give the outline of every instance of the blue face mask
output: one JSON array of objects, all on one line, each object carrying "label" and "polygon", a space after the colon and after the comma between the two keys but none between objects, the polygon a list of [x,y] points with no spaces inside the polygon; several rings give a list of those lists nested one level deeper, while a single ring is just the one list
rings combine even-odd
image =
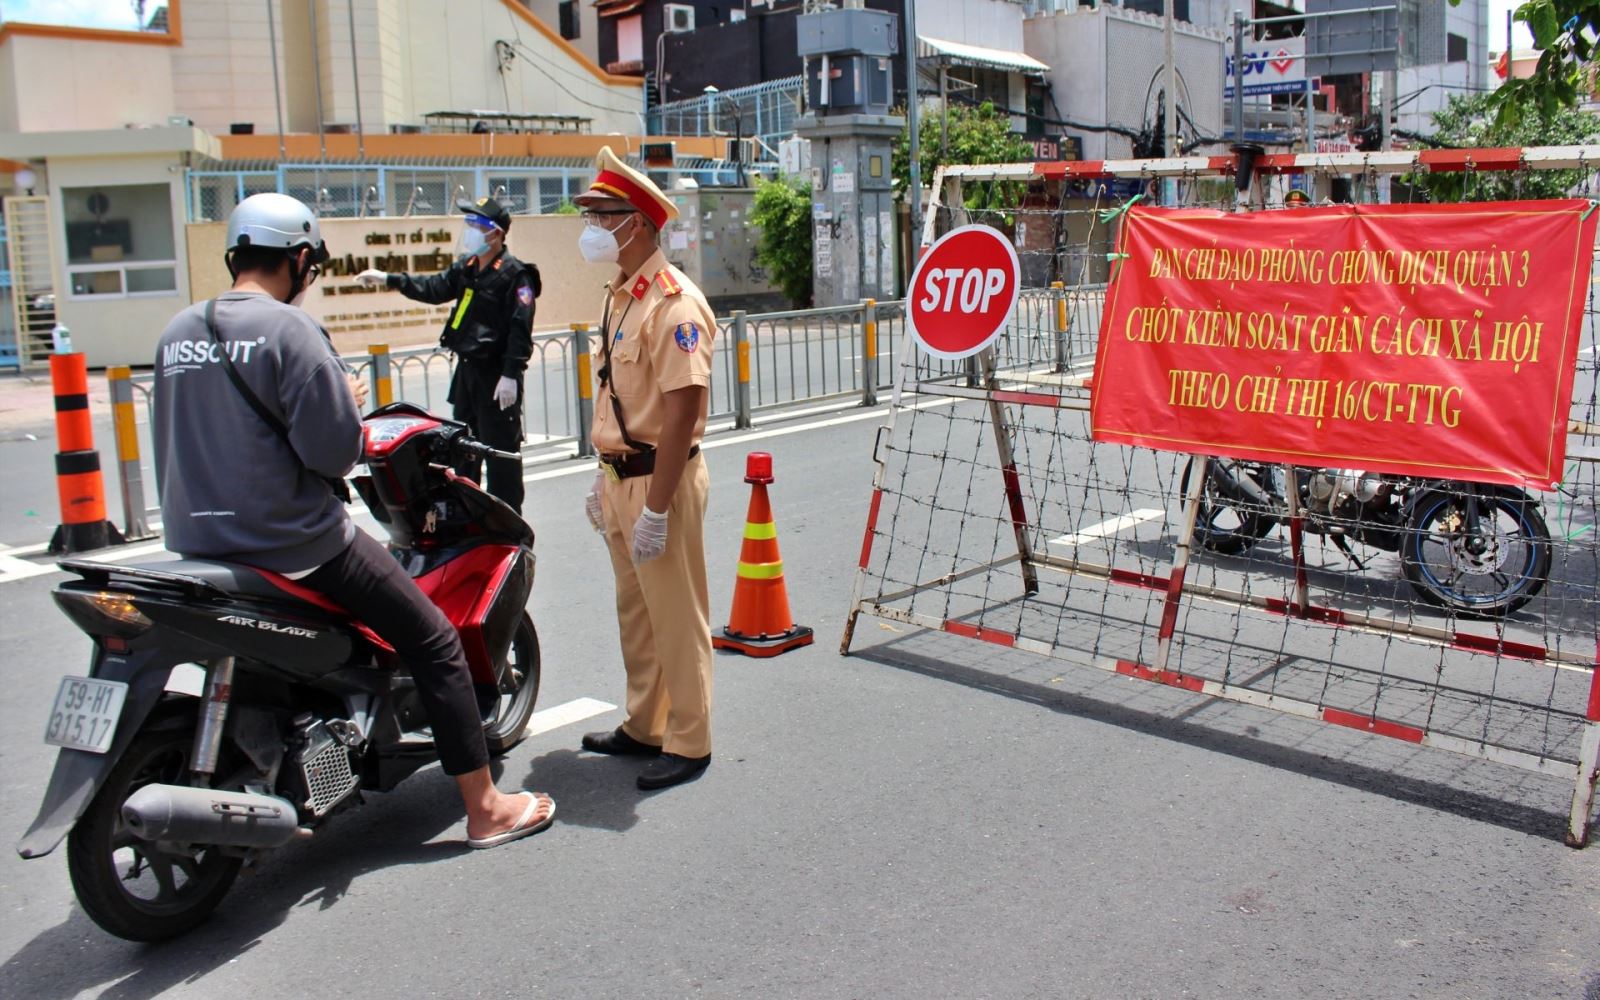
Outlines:
[{"label": "blue face mask", "polygon": [[[477,217],[469,217],[456,246],[456,260],[462,261],[479,256],[489,249],[489,238]],[[494,228],[490,222],[489,229]],[[489,220],[483,220],[484,224]]]}]

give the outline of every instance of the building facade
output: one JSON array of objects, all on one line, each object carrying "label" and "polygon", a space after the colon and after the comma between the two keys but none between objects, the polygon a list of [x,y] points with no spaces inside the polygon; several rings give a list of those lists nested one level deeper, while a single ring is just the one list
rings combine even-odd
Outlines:
[{"label": "building facade", "polygon": [[[5,203],[7,247],[34,263],[11,292],[0,334],[21,355],[49,349],[49,326],[65,324],[92,365],[145,364],[166,320],[193,299],[186,226],[224,218],[238,200],[256,191],[279,190],[302,198],[327,217],[445,215],[459,196],[499,195],[520,213],[555,211],[585,185],[596,150],[606,143],[635,155],[642,145],[644,97],[640,79],[608,74],[520,0],[360,0],[242,3],[225,0],[167,0],[144,31],[114,31],[7,22],[0,24],[0,197]],[[685,156],[710,156],[715,144],[684,140]]]}]

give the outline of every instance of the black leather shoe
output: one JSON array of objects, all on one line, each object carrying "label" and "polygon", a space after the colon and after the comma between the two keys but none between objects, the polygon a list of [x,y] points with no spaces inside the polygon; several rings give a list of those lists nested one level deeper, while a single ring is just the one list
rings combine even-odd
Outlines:
[{"label": "black leather shoe", "polygon": [[661,754],[661,747],[644,743],[633,738],[620,727],[611,732],[585,734],[580,742],[583,749],[592,752],[611,755],[634,756],[652,756]]},{"label": "black leather shoe", "polygon": [[712,756],[692,758],[670,753],[662,753],[647,765],[637,778],[637,786],[644,791],[668,787],[697,778],[709,765]]}]

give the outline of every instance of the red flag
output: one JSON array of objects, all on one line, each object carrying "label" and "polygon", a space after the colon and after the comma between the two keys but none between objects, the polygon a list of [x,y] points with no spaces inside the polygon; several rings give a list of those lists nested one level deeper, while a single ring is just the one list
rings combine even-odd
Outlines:
[{"label": "red flag", "polygon": [[1509,71],[1509,47],[1494,65],[1494,69],[1496,73],[1501,79],[1505,79],[1508,75]]}]

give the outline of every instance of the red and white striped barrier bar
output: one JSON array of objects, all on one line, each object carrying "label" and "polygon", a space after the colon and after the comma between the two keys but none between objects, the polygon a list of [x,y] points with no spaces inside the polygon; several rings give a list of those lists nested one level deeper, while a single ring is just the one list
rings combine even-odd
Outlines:
[{"label": "red and white striped barrier bar", "polygon": [[[1600,165],[1600,144],[1566,146],[1408,150],[1330,153],[1265,154],[1255,159],[1254,171],[1266,174],[1400,174],[1416,172],[1506,171],[1520,169],[1582,169]],[[934,187],[947,178],[1009,180],[1052,179],[1134,179],[1154,177],[1232,176],[1236,173],[1238,157],[1232,153],[1224,155],[1134,159],[942,166]]]}]

